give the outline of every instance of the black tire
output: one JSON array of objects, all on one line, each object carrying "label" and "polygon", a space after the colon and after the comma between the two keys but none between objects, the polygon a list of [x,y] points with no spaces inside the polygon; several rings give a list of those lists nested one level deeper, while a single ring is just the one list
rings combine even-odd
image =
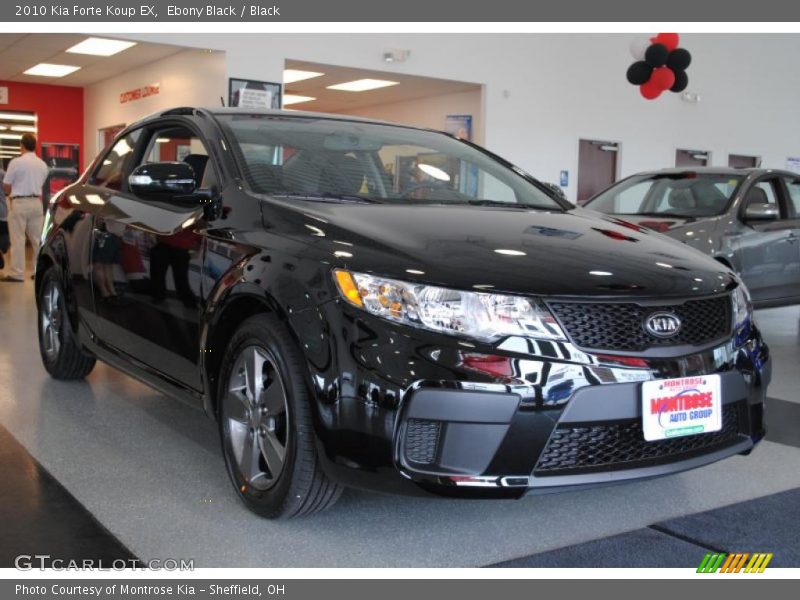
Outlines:
[{"label": "black tire", "polygon": [[[321,511],[333,505],[339,497],[343,488],[327,478],[320,466],[315,444],[311,410],[311,399],[303,368],[302,356],[284,325],[272,315],[262,314],[249,318],[237,329],[227,346],[220,371],[218,395],[218,420],[225,463],[236,492],[249,509],[260,516],[272,519],[299,517]],[[257,373],[261,383],[261,393],[247,377],[248,372]],[[283,445],[283,460],[279,461],[281,453],[269,450]],[[279,406],[278,397],[283,397],[284,413]]]},{"label": "black tire", "polygon": [[43,274],[37,299],[37,316],[40,352],[44,367],[53,378],[65,380],[83,379],[91,372],[97,360],[85,351],[75,337],[67,313],[63,286],[55,270],[51,268]]}]

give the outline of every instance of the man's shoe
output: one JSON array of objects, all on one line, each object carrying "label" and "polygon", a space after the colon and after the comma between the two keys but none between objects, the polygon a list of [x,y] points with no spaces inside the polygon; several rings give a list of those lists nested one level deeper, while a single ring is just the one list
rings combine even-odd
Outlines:
[{"label": "man's shoe", "polygon": [[13,278],[9,276],[2,276],[4,277],[0,278],[0,282],[7,282],[22,283],[25,281],[22,279]]}]

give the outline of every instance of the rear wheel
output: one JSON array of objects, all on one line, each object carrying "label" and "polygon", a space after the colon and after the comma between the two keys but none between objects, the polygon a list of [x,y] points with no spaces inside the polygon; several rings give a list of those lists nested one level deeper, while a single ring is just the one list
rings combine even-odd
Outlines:
[{"label": "rear wheel", "polygon": [[329,480],[321,470],[314,443],[309,394],[302,367],[302,358],[284,325],[271,315],[258,315],[245,321],[233,336],[227,348],[221,371],[218,406],[220,432],[227,470],[239,496],[252,511],[266,518],[284,518],[300,516],[322,510],[332,505],[339,497],[341,488]]},{"label": "rear wheel", "polygon": [[65,297],[59,277],[53,269],[49,269],[42,278],[38,299],[38,324],[40,352],[44,366],[50,375],[57,379],[82,379],[90,373],[96,362],[95,358],[85,353],[72,330],[66,310]]}]

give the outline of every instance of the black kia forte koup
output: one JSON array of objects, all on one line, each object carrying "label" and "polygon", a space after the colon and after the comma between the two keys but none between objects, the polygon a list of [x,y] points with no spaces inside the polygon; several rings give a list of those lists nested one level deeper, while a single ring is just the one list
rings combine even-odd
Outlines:
[{"label": "black kia forte koup", "polygon": [[331,506],[344,486],[460,497],[498,498],[668,474],[747,452],[764,436],[763,409],[770,372],[769,354],[755,324],[747,289],[727,267],[693,249],[629,222],[572,206],[522,170],[476,146],[443,133],[343,117],[298,113],[180,108],[154,115],[125,129],[80,179],[51,200],[35,275],[41,355],[49,374],[59,379],[84,378],[99,359],[172,396],[200,407],[218,421],[226,465],[237,493],[250,509],[266,517],[298,516]]}]

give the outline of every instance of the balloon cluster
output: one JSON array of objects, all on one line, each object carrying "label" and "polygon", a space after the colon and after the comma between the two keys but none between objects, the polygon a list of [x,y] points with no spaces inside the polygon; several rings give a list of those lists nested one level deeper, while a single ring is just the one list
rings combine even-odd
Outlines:
[{"label": "balloon cluster", "polygon": [[641,95],[648,100],[656,99],[666,90],[678,93],[686,89],[688,82],[686,71],[691,62],[691,54],[685,49],[679,47],[679,37],[677,33],[660,33],[653,37],[643,37],[634,39],[630,46],[631,55],[638,60],[629,66],[627,73],[627,79],[629,83],[639,86]]}]

